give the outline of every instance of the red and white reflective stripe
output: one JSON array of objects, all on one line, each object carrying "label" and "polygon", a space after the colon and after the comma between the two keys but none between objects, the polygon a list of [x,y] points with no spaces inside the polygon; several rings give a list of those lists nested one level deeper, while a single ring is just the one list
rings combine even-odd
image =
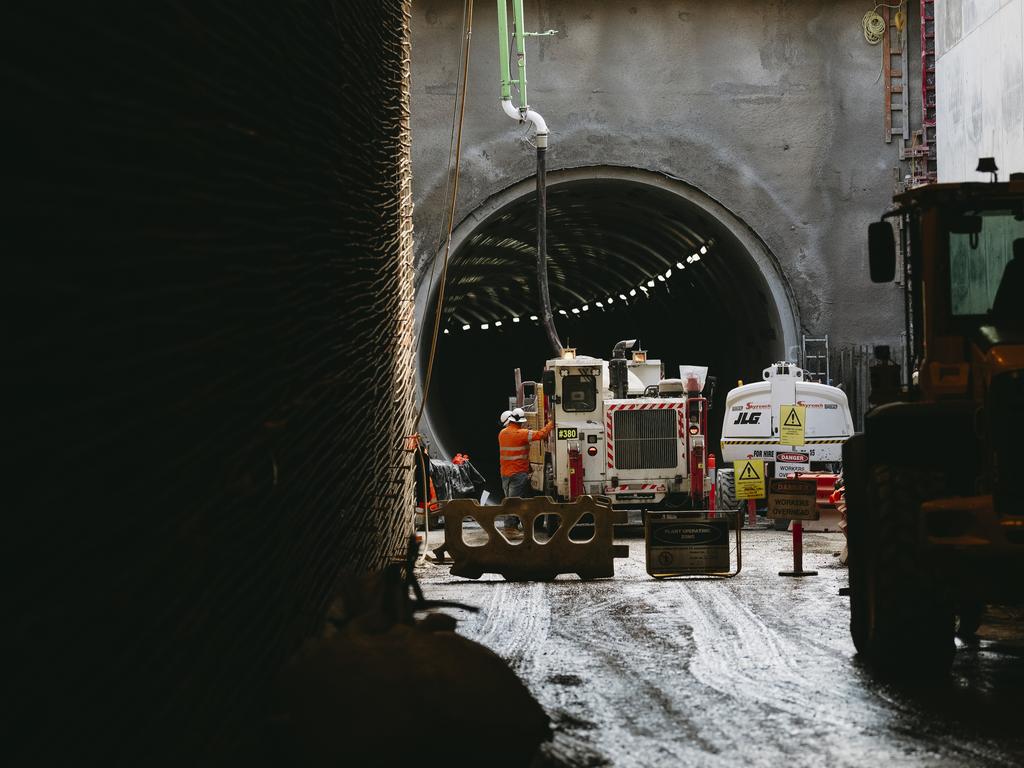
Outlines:
[{"label": "red and white reflective stripe", "polygon": [[607,453],[607,465],[609,469],[614,468],[614,452],[613,429],[613,418],[611,412],[611,408],[606,415],[606,440],[605,438]]},{"label": "red and white reflective stripe", "polygon": [[617,493],[633,491],[651,491],[662,492],[667,490],[666,486],[662,484],[635,484],[633,485],[622,485],[614,487],[609,487],[605,489],[605,493]]},{"label": "red and white reflective stripe", "polygon": [[647,410],[670,409],[685,409],[685,401],[680,402],[664,403],[652,403],[632,404],[628,403],[610,404],[607,406],[609,412],[619,410]]}]

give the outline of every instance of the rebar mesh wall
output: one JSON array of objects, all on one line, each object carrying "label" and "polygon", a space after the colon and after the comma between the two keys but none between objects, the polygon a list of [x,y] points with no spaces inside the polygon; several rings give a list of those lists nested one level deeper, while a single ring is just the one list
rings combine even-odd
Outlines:
[{"label": "rebar mesh wall", "polygon": [[86,4],[25,4],[7,11],[2,62],[5,149],[3,225],[7,474],[4,542],[13,571],[14,611],[5,618],[7,727],[20,763],[41,764],[61,752],[71,764],[223,763],[246,754],[266,715],[267,692],[283,662],[319,624],[338,575],[379,565],[402,548],[411,496],[411,460],[398,449],[411,417],[411,206],[408,157],[408,1],[206,2],[143,2],[100,8]]}]

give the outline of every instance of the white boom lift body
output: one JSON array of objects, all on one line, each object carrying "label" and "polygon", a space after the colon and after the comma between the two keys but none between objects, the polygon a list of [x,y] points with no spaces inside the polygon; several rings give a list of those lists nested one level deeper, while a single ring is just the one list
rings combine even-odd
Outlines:
[{"label": "white boom lift body", "polygon": [[[727,395],[721,438],[722,462],[733,462],[749,458],[774,462],[778,453],[794,453],[808,456],[811,464],[834,464],[842,461],[842,444],[855,432],[846,394],[840,388],[805,380],[804,371],[793,363],[779,362],[763,369],[762,381],[733,388]],[[804,443],[800,445],[779,445],[779,409],[785,405],[801,405],[805,407]]]}]

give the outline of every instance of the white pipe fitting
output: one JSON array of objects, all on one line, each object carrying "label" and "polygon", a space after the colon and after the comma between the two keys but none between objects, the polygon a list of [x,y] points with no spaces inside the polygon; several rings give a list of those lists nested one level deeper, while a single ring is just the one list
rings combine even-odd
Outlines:
[{"label": "white pipe fitting", "polygon": [[523,111],[514,106],[510,99],[501,99],[501,105],[503,110],[507,116],[520,122],[528,121],[533,125],[536,134],[538,147],[547,147],[548,128],[542,116],[538,113],[530,109]]}]

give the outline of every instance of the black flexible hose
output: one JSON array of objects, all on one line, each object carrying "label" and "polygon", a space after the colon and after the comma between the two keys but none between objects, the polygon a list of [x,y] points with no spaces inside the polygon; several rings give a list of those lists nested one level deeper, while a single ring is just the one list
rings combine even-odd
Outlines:
[{"label": "black flexible hose", "polygon": [[538,283],[541,305],[541,315],[548,338],[555,356],[561,356],[562,344],[555,328],[549,293],[546,252],[546,146],[537,146],[537,263]]}]

